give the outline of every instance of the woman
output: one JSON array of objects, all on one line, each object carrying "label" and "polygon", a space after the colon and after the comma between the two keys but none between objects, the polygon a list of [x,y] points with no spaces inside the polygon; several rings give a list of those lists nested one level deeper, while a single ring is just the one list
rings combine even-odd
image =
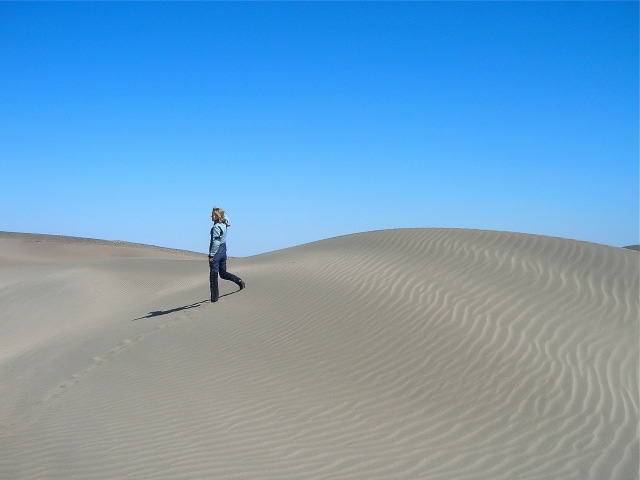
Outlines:
[{"label": "woman", "polygon": [[226,234],[229,224],[227,220],[225,211],[219,208],[213,207],[211,218],[214,223],[210,233],[209,259],[210,271],[210,282],[211,302],[217,302],[219,297],[218,280],[218,272],[222,279],[229,280],[237,284],[241,290],[245,288],[245,283],[238,277],[226,271],[226,263],[227,259],[226,248]]}]

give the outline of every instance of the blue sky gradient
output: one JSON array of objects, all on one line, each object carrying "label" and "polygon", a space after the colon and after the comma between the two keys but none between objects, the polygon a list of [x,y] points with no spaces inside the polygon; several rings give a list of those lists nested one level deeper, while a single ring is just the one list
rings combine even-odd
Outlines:
[{"label": "blue sky gradient", "polygon": [[0,3],[0,162],[4,180],[0,193],[0,230],[118,239],[205,252],[212,205],[227,209],[230,219],[229,254],[246,256],[348,233],[398,227],[448,227],[514,231],[578,239],[617,246],[639,243],[639,15],[637,2],[205,3],[4,3]]}]

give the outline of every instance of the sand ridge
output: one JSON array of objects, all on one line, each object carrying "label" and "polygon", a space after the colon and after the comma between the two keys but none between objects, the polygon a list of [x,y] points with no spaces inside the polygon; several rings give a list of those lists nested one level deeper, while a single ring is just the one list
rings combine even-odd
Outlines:
[{"label": "sand ridge", "polygon": [[[382,478],[476,479],[481,478],[638,478],[638,426],[639,256],[637,252],[570,240],[513,233],[442,229],[404,229],[349,235],[229,262],[229,270],[245,279],[249,288],[240,292],[226,281],[219,304],[201,303],[208,295],[206,260],[143,257],[94,259],[60,265],[0,268],[0,386],[5,393],[0,402],[0,478]],[[49,292],[44,302],[31,291]]]},{"label": "sand ridge", "polygon": [[203,254],[192,252],[134,243],[117,240],[112,241],[87,238],[40,234],[35,234],[8,232],[0,232],[0,267],[36,265],[58,265],[68,263],[75,263],[103,258],[143,257],[166,258],[189,258],[196,259],[203,258]]}]

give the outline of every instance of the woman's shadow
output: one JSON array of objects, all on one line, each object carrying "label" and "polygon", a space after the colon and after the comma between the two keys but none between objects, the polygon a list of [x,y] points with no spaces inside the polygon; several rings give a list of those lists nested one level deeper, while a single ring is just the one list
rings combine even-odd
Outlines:
[{"label": "woman's shadow", "polygon": [[[165,315],[176,312],[190,309],[198,307],[205,303],[209,303],[209,300],[203,300],[192,304],[174,308],[166,310],[152,311],[146,315],[132,320],[133,321]],[[237,293],[237,291],[220,295],[220,298]]]}]

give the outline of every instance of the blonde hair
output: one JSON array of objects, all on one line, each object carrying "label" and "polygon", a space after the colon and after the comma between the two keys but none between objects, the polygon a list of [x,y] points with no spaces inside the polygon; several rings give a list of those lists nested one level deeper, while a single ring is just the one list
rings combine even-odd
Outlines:
[{"label": "blonde hair", "polygon": [[228,221],[226,217],[226,213],[223,209],[215,207],[213,207],[212,211],[212,215],[214,214],[218,217],[220,222],[224,223],[227,227],[230,226]]}]

